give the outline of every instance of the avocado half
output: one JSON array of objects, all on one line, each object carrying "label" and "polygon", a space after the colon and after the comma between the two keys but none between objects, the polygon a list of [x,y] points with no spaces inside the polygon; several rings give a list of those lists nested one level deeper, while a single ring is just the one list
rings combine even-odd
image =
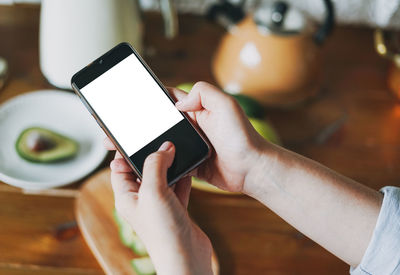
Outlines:
[{"label": "avocado half", "polygon": [[[32,127],[24,130],[19,136],[15,144],[17,153],[24,159],[32,162],[45,163],[49,163],[56,162],[68,159],[73,157],[77,154],[79,147],[77,142],[67,137],[47,129],[42,128],[38,127]],[[38,150],[33,150],[31,145],[28,143],[32,143],[32,135],[46,141],[50,145],[46,146],[49,148],[41,148]]]}]

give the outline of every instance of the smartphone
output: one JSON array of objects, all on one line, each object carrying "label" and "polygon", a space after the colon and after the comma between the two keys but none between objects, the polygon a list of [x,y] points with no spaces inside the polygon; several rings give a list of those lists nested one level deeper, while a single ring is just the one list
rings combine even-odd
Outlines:
[{"label": "smartphone", "polygon": [[88,110],[116,147],[140,179],[142,178],[143,166],[146,157],[153,152],[157,151],[163,142],[170,141],[175,145],[176,150],[174,162],[168,170],[167,175],[168,184],[172,185],[206,160],[210,153],[210,147],[207,141],[191,122],[186,115],[175,107],[174,101],[160,81],[130,44],[122,42],[81,70],[72,77],[71,83],[72,87]]}]

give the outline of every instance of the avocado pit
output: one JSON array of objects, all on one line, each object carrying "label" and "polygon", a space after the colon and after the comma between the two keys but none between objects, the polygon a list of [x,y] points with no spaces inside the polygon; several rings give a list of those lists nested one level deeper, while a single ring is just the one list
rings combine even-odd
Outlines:
[{"label": "avocado pit", "polygon": [[38,131],[35,131],[35,130],[28,133],[27,140],[27,144],[28,148],[34,152],[39,152],[52,149],[56,146],[56,144],[50,137],[43,135]]}]

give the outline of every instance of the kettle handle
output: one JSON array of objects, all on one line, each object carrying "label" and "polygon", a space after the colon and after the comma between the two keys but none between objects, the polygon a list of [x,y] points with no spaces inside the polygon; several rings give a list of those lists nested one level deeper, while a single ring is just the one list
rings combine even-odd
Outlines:
[{"label": "kettle handle", "polygon": [[172,0],[160,0],[160,9],[164,20],[165,36],[170,39],[174,38],[178,33],[178,19],[176,10],[172,2]]},{"label": "kettle handle", "polygon": [[334,9],[333,4],[331,0],[323,0],[326,12],[325,19],[323,23],[318,29],[315,33],[313,37],[316,44],[322,44],[327,37],[332,31],[334,26]]},{"label": "kettle handle", "polygon": [[216,21],[222,25],[227,29],[229,30],[233,25],[235,25],[245,17],[245,13],[244,13],[242,5],[235,5],[226,0],[219,3],[217,3],[211,6],[208,10],[206,14],[207,14],[207,18],[212,21]]}]

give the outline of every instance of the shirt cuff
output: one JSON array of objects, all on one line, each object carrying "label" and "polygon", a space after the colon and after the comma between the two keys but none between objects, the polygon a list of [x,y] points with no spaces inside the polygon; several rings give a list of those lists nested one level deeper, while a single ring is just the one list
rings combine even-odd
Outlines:
[{"label": "shirt cuff", "polygon": [[388,186],[381,189],[380,192],[384,194],[384,197],[376,225],[370,242],[360,264],[356,268],[351,267],[349,272],[353,275],[370,274],[400,274],[400,188]]}]

